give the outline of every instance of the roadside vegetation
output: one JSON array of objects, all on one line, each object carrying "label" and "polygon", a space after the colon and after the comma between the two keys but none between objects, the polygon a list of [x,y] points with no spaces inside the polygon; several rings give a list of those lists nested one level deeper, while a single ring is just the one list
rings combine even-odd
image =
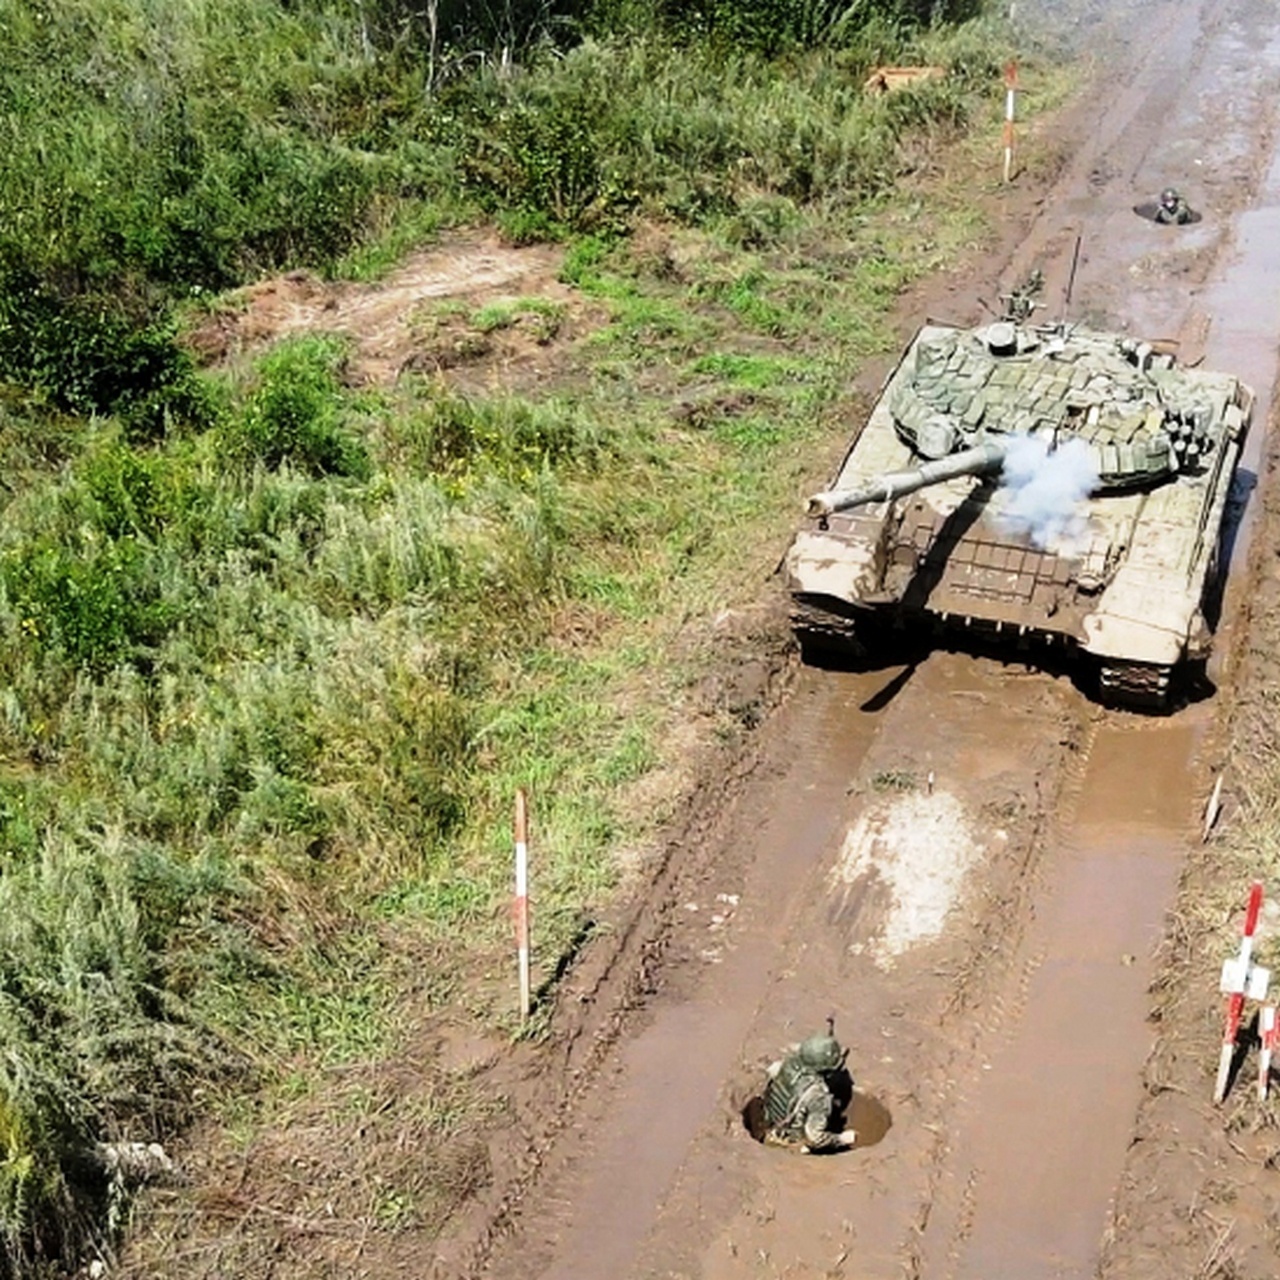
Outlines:
[{"label": "roadside vegetation", "polygon": [[[898,291],[984,236],[974,204],[940,180],[939,156],[995,129],[1008,35],[966,3],[585,3],[555,9],[344,2],[0,0],[0,502],[0,1275],[50,1274],[89,1251],[109,1255],[127,1215],[127,1187],[109,1144],[171,1140],[201,1116],[252,1126],[252,1100],[304,1095],[322,1068],[392,1053],[411,996],[414,1018],[459,996],[489,1026],[513,1034],[511,1017],[467,984],[503,935],[511,794],[526,785],[536,798],[540,958],[550,974],[664,809],[627,798],[660,765],[679,702],[703,670],[685,624],[752,597],[770,565],[743,555],[744,545],[777,555],[799,482],[847,429],[843,397],[858,361],[886,346],[885,317]],[[320,333],[285,339],[247,366],[199,369],[182,338],[228,288],[292,267],[373,279],[409,247],[474,221],[496,225],[510,243],[562,242],[562,278],[606,318],[546,393],[464,396],[434,376],[406,376],[392,389],[350,386],[344,340]],[[381,1189],[368,1219],[386,1230],[444,1219],[426,1187]],[[947,76],[880,99],[861,93],[866,70],[880,62],[939,63]],[[426,1118],[424,1138],[452,1133],[469,1102]],[[533,298],[520,306],[554,337],[560,305]],[[469,318],[477,335],[513,322],[497,307]],[[1023,73],[1049,103],[1060,84],[1030,65]],[[718,731],[735,733],[750,717],[725,708]]]}]

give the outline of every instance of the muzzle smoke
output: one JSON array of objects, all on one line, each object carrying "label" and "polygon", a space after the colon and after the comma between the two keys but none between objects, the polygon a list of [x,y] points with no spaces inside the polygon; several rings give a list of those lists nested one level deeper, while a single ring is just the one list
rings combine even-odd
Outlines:
[{"label": "muzzle smoke", "polygon": [[1052,543],[1078,541],[1085,535],[1087,522],[1080,505],[1098,483],[1098,477],[1091,450],[1083,440],[1073,437],[1051,452],[1045,439],[1021,435],[1009,437],[1002,475],[1000,521],[1011,532],[1027,534],[1036,546],[1045,549]]}]

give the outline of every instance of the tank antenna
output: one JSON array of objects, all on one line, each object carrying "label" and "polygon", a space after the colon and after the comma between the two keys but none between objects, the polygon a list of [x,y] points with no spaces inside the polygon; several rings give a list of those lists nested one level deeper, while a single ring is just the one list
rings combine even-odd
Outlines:
[{"label": "tank antenna", "polygon": [[1061,323],[1065,326],[1067,313],[1070,305],[1078,265],[1082,239],[1082,234],[1078,233],[1075,240],[1070,271],[1064,297],[1062,319]]}]

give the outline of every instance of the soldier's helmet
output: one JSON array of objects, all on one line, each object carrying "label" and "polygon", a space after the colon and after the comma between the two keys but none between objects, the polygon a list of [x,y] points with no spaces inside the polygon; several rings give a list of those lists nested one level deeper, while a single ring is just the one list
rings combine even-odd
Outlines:
[{"label": "soldier's helmet", "polygon": [[817,1072],[834,1071],[842,1065],[844,1060],[844,1051],[834,1036],[829,1034],[816,1034],[803,1041],[799,1047],[799,1056],[804,1065]]},{"label": "soldier's helmet", "polygon": [[1173,188],[1167,188],[1161,192],[1160,201],[1161,205],[1168,209],[1172,209],[1177,206],[1181,198],[1177,190]]}]

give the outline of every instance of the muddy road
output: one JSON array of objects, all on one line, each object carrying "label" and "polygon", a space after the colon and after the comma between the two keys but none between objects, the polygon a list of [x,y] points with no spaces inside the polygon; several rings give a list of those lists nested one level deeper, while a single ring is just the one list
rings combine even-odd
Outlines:
[{"label": "muddy road", "polygon": [[[668,876],[661,952],[617,1039],[605,1045],[491,1231],[469,1247],[442,1250],[439,1273],[570,1280],[637,1277],[858,1277],[862,1280],[1074,1280],[1095,1275],[1105,1242],[1122,1229],[1158,1240],[1150,1224],[1113,1221],[1154,1031],[1145,1018],[1156,949],[1210,780],[1202,759],[1232,667],[1236,602],[1247,588],[1243,565],[1280,344],[1280,28],[1263,0],[1125,4],[1093,31],[1114,59],[1073,119],[1072,157],[1023,240],[991,268],[1005,290],[1040,266],[1050,315],[1062,310],[1096,325],[1179,342],[1183,356],[1239,375],[1259,393],[1236,503],[1240,518],[1211,681],[1169,717],[1151,718],[1100,709],[1064,676],[938,650],[909,665],[870,672],[804,670],[763,732],[760,759],[688,874]],[[743,1121],[765,1064],[832,1014],[851,1051],[857,1148],[836,1157],[805,1159],[760,1146]],[[1178,185],[1204,218],[1188,228],[1157,227],[1132,211],[1167,185]],[[992,282],[942,281],[929,304],[939,319],[974,322]]]}]

